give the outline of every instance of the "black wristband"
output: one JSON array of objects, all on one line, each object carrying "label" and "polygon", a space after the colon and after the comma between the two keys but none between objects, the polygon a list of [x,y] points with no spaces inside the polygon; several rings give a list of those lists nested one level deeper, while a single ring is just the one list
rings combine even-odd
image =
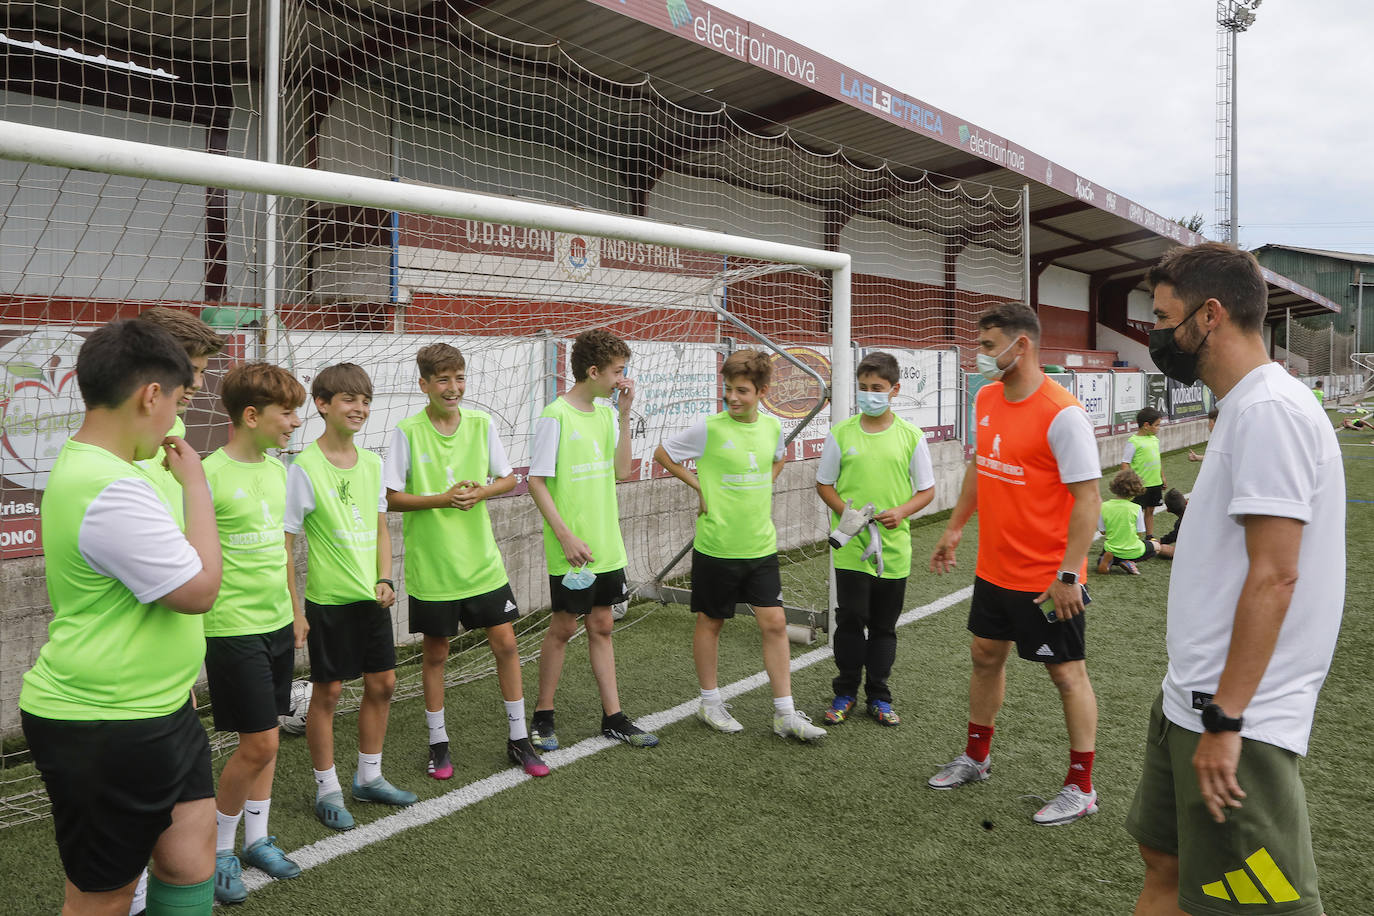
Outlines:
[{"label": "black wristband", "polygon": [[395,588],[395,584],[391,579],[387,578],[379,578],[376,584],[380,585],[384,584],[391,588],[394,592]]}]

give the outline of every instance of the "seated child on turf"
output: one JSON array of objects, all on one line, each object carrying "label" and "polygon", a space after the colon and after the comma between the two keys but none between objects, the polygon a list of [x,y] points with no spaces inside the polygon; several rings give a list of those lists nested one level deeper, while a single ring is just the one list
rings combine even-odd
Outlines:
[{"label": "seated child on turf", "polygon": [[1172,558],[1175,551],[1175,546],[1181,527],[1188,500],[1181,491],[1176,488],[1171,488],[1164,494],[1164,503],[1167,511],[1176,516],[1174,528],[1160,538],[1159,555],[1163,558]]},{"label": "seated child on turf", "polygon": [[[692,650],[702,696],[697,716],[711,728],[728,733],[742,730],[720,697],[718,685],[718,643],[724,621],[734,616],[738,602],[751,605],[761,632],[764,663],[773,693],[775,734],[810,742],[827,734],[794,706],[790,677],[790,645],[787,637],[772,507],[773,482],[784,467],[785,443],[778,418],[759,413],[759,403],[771,380],[772,364],[764,352],[738,349],[726,358],[721,369],[726,409],[663,441],[654,452],[655,461],[698,493],[699,507],[692,559],[692,609],[697,617]],[[696,473],[682,464],[696,458]]]},{"label": "seated child on turf", "polygon": [[[556,750],[559,744],[554,725],[554,701],[568,642],[577,631],[579,616],[584,620],[589,658],[603,709],[601,734],[639,748],[656,746],[658,737],[639,728],[621,709],[615,670],[612,605],[629,599],[625,572],[627,557],[619,523],[616,482],[630,478],[633,468],[629,430],[635,383],[623,375],[631,351],[625,342],[605,329],[592,329],[576,336],[569,356],[574,383],[569,390],[546,406],[535,423],[528,491],[543,517],[543,537],[553,612],[541,648],[538,697],[532,721],[532,744],[539,750]],[[595,403],[618,392],[615,408]]]},{"label": "seated child on turf", "polygon": [[832,514],[832,527],[839,524],[847,507],[874,506],[873,521],[881,526],[879,549],[870,560],[872,527],[861,531],[832,554],[836,589],[835,631],[832,643],[838,674],[833,683],[834,699],[824,718],[834,725],[844,721],[855,703],[861,679],[867,671],[866,694],[868,712],[882,725],[898,725],[887,680],[895,660],[897,644],[896,623],[901,614],[911,557],[910,517],[933,500],[935,479],[924,431],[894,414],[890,401],[900,393],[899,365],[891,354],[876,352],[864,356],[856,369],[859,413],[834,426],[826,437],[816,477],[816,490]]},{"label": "seated child on turf", "polygon": [[[41,524],[53,623],[33,667],[23,675],[18,703],[23,733],[52,805],[53,825],[66,879],[63,913],[128,913],[139,877],[151,857],[156,871],[148,880],[147,909],[209,915],[213,901],[214,794],[210,745],[190,698],[205,652],[201,615],[213,606],[221,583],[221,554],[213,507],[200,459],[182,438],[167,436],[194,373],[181,345],[165,330],[143,321],[117,321],[95,330],[80,347],[74,376],[87,410],[80,427],[61,447],[42,498]],[[137,463],[161,451],[183,504],[184,535],[165,494]]]},{"label": "seated child on turf", "polygon": [[423,634],[422,678],[429,738],[428,775],[446,781],[453,773],[444,713],[445,667],[452,639],[462,630],[484,629],[495,663],[509,728],[506,755],[530,775],[543,776],[550,772],[530,744],[525,718],[520,661],[513,624],[520,615],[494,535],[486,501],[514,489],[516,478],[490,414],[462,406],[467,380],[465,359],[458,349],[446,343],[432,343],[417,351],[418,385],[429,401],[423,410],[401,421],[392,434],[383,472],[389,509],[403,513],[405,589],[409,597],[409,632]]},{"label": "seated child on turf", "polygon": [[1109,489],[1115,498],[1103,501],[1098,529],[1104,534],[1104,549],[1097,565],[1098,574],[1107,574],[1113,566],[1119,566],[1132,575],[1140,574],[1135,562],[1149,559],[1158,553],[1158,542],[1146,536],[1143,540],[1139,535],[1145,531],[1143,512],[1137,498],[1146,490],[1137,474],[1127,468],[1117,472],[1109,484]]},{"label": "seated child on turf", "polygon": [[391,574],[392,554],[386,516],[386,495],[382,486],[382,461],[374,452],[358,448],[353,439],[369,417],[373,388],[365,371],[353,363],[341,363],[322,370],[313,381],[310,395],[326,426],[322,436],[303,450],[287,472],[286,549],[291,556],[296,536],[304,532],[308,542],[307,578],[303,603],[293,575],[289,576],[297,631],[306,633],[313,687],[305,726],[317,787],[315,816],[328,827],[345,830],[355,825],[345,806],[334,764],[333,718],[344,681],[363,677],[363,696],[358,718],[358,768],[351,785],[354,800],[405,806],[417,801],[416,794],[396,788],[381,775],[381,758],[395,681],[395,645],[389,609],[395,598]]},{"label": "seated child on turf", "polygon": [[1165,415],[1156,408],[1147,407],[1137,413],[1138,432],[1129,438],[1120,468],[1135,471],[1144,487],[1144,491],[1135,501],[1143,508],[1144,530],[1147,538],[1153,538],[1153,516],[1155,508],[1162,504],[1162,495],[1166,482],[1163,475],[1158,434]]},{"label": "seated child on turf", "polygon": [[[279,737],[279,716],[289,712],[295,648],[304,646],[304,632],[297,638],[288,580],[289,563],[282,526],[286,500],[286,468],[266,451],[288,447],[292,432],[302,424],[297,412],[304,403],[307,392],[287,370],[262,362],[238,364],[225,375],[220,394],[231,423],[229,442],[203,461],[215,509],[224,566],[223,582],[215,605],[205,617],[206,669],[216,730],[238,733],[238,744],[221,772],[216,796],[217,822],[215,898],[222,903],[242,903],[248,893],[241,879],[240,859],[276,878],[295,878],[301,870],[283,854],[267,827]],[[242,856],[233,853],[240,819],[246,828]]]}]

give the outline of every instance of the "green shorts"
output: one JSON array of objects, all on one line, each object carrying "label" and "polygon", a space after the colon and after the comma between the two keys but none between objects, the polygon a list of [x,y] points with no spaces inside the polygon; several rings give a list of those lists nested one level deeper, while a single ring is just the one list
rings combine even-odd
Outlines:
[{"label": "green shorts", "polygon": [[1162,691],[1152,709],[1143,772],[1125,827],[1140,845],[1179,857],[1179,907],[1194,916],[1229,916],[1233,914],[1319,916],[1322,912],[1304,790],[1298,771],[1298,755],[1265,742],[1244,739],[1236,779],[1246,794],[1241,808],[1231,809],[1224,824],[1215,823],[1202,801],[1192,761],[1201,735],[1170,722],[1162,711]]}]

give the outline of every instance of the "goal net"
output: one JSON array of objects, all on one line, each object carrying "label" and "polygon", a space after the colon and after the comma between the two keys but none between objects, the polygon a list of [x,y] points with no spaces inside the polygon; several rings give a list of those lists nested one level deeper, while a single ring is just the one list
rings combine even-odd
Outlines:
[{"label": "goal net", "polygon": [[[681,588],[685,565],[669,563],[690,538],[693,509],[685,487],[660,477],[648,457],[661,437],[716,408],[716,367],[731,348],[769,345],[776,365],[770,409],[794,436],[775,500],[780,541],[792,563],[785,598],[803,621],[824,608],[823,516],[805,460],[818,456],[830,409],[807,421],[831,382],[841,412],[851,408],[849,368],[870,348],[891,350],[903,369],[896,410],[938,440],[960,434],[961,371],[983,307],[1023,296],[1025,212],[1019,190],[990,187],[848,153],[842,143],[713,104],[702,91],[546,40],[537,29],[489,10],[431,3],[416,10],[284,0],[279,23],[254,4],[170,10],[153,0],[90,9],[71,0],[11,4],[0,21],[7,81],[0,93],[0,122],[65,130],[77,152],[108,138],[216,154],[216,165],[170,175],[132,169],[113,175],[0,153],[0,360],[6,368],[0,479],[0,577],[11,598],[0,612],[0,795],[19,799],[0,811],[0,825],[40,813],[44,804],[16,731],[19,681],[46,637],[48,618],[37,514],[48,467],[81,415],[71,370],[83,332],[157,304],[194,310],[229,339],[187,417],[190,441],[204,453],[225,439],[217,381],[232,362],[262,356],[291,367],[305,383],[324,365],[350,358],[369,370],[378,394],[362,444],[382,450],[388,428],[421,405],[412,359],[420,343],[443,338],[468,357],[469,405],[490,410],[518,468],[527,465],[530,419],[568,384],[568,343],[582,328],[607,326],[630,342],[639,394],[634,431],[637,480],[619,488],[634,581]],[[523,608],[539,607],[543,568],[532,501],[516,494],[493,505],[497,534]],[[405,200],[344,198],[316,185],[263,188],[224,179],[245,159],[285,163],[346,185],[354,177],[393,183]],[[640,218],[641,236],[503,217],[502,206],[536,201]],[[790,251],[724,247],[667,233],[669,224],[791,247]],[[847,318],[835,311],[832,269],[795,254],[810,251],[849,262]],[[458,187],[489,195],[469,212],[436,214],[424,198]],[[450,677],[481,677],[490,654],[478,643],[459,642]],[[294,447],[318,432],[310,405]],[[538,631],[521,636],[522,655],[537,651]]]}]

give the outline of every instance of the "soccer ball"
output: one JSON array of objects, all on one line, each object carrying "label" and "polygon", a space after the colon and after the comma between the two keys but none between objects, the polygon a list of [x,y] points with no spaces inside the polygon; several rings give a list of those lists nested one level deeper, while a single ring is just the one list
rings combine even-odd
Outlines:
[{"label": "soccer ball", "polygon": [[279,717],[280,726],[282,730],[290,734],[300,735],[305,733],[306,717],[312,690],[310,682],[305,680],[294,680],[291,686],[289,713]]}]

